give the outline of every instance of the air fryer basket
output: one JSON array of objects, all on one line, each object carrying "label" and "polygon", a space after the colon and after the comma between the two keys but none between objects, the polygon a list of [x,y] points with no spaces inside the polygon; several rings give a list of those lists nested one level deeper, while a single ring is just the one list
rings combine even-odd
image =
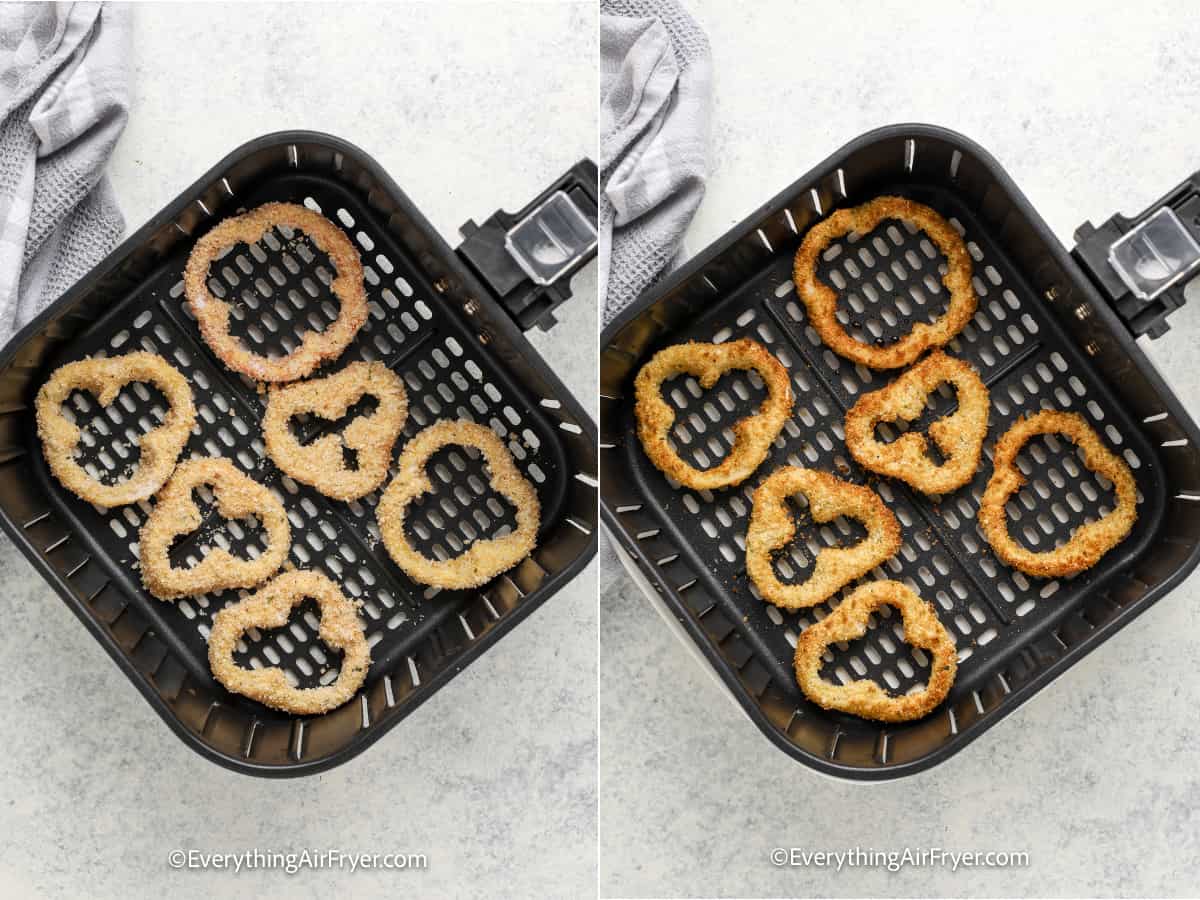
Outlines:
[{"label": "air fryer basket", "polygon": [[[1195,566],[1200,538],[1200,466],[1195,425],[1136,345],[1130,318],[1123,320],[1059,243],[997,163],[978,146],[944,129],[914,125],[873,131],[843,148],[637,302],[604,330],[601,341],[601,500],[603,521],[756,724],[783,750],[820,771],[856,779],[889,779],[934,765],[965,745],[1165,593]],[[898,373],[872,372],[831,354],[808,324],[791,282],[791,260],[805,230],[837,207],[855,205],[882,194],[901,194],[933,207],[960,229],[973,256],[979,313],[948,349],[977,367],[992,393],[992,413],[984,460],[973,482],[953,494],[934,499],[861,470],[845,450],[841,419],[862,392],[879,389]],[[905,541],[899,554],[868,576],[902,579],[933,603],[959,647],[959,675],[947,702],[921,721],[890,726],[820,709],[795,684],[791,661],[797,633],[830,610],[827,604],[803,615],[784,613],[759,598],[744,569],[744,539],[753,490],[766,475],[783,464],[818,467],[875,487],[901,521]],[[1044,406],[1082,413],[1132,467],[1141,492],[1134,532],[1094,568],[1072,579],[1042,580],[1027,577],[994,559],[974,520],[991,468],[993,442],[1017,417]],[[644,456],[634,430],[632,380],[640,366],[662,346],[689,340],[720,341],[745,336],[763,343],[790,369],[797,398],[792,418],[766,461],[746,484],[722,491],[697,493],[669,482]],[[848,327],[865,340],[886,340],[944,309],[947,296],[939,276],[944,259],[920,232],[886,222],[869,235],[837,241],[824,256],[819,275],[839,288]],[[1049,550],[1081,522],[1105,512],[1111,486],[1085,469],[1071,444],[1051,437],[1029,443],[1019,460],[1031,482],[1008,506],[1012,533],[1033,549]],[[705,395],[692,378],[666,382],[663,394],[678,412],[674,438],[682,456],[701,468],[714,464],[730,447],[729,425],[757,404],[763,389],[755,374],[729,373]],[[902,641],[898,614],[883,609],[863,639],[834,648],[822,672],[833,681],[869,677],[899,693],[925,681],[929,660]],[[785,580],[801,580],[819,546],[854,543],[863,533],[859,524],[840,520],[818,529],[802,516],[797,539],[777,566]],[[914,428],[953,410],[953,393],[944,387]]]},{"label": "air fryer basket", "polygon": [[[5,529],[177,734],[198,751],[228,767],[257,775],[299,775],[320,771],[352,757],[386,732],[573,577],[596,551],[595,425],[526,341],[520,326],[370,157],[339,139],[305,131],[263,137],[234,151],[17,336],[0,357],[0,514]],[[265,455],[260,432],[263,398],[252,383],[230,373],[210,354],[182,300],[181,272],[195,238],[224,217],[268,201],[301,202],[340,224],[361,250],[370,305],[368,322],[331,372],[354,360],[382,360],[403,378],[409,395],[410,416],[396,450],[419,429],[439,418],[469,418],[493,427],[539,492],[544,517],[536,551],[519,565],[477,591],[439,592],[411,582],[392,562],[380,543],[373,512],[379,491],[350,504],[335,503],[280,473]],[[205,642],[213,614],[239,592],[161,603],[141,589],[135,544],[150,503],[101,511],[66,492],[47,471],[33,421],[33,397],[51,370],[69,360],[139,349],[160,353],[192,382],[199,421],[183,456],[225,456],[281,497],[292,525],[291,565],[321,570],[361,603],[373,664],[359,697],[323,716],[297,718],[224,691],[209,674]],[[328,290],[331,264],[305,237],[274,232],[254,246],[235,248],[211,268],[210,288],[236,302],[231,330],[263,353],[289,351],[301,330],[324,327],[337,313]],[[478,453],[450,446],[430,459],[435,492],[414,504],[411,540],[430,556],[453,556],[472,540],[496,535],[514,522],[512,509],[491,489]],[[134,439],[160,419],[166,403],[153,389],[131,384],[103,411],[86,395],[74,394],[70,411],[84,429],[83,461],[97,470],[119,471],[135,461]],[[329,682],[338,670],[316,636],[318,610],[305,604],[283,630],[250,634],[239,659],[245,665],[284,667],[302,687]],[[223,521],[205,505],[205,524],[173,552],[178,566],[194,562],[211,544],[254,555],[260,539],[253,527]],[[554,188],[589,193],[586,180],[567,178]],[[303,426],[309,437],[337,424],[311,419]]]}]

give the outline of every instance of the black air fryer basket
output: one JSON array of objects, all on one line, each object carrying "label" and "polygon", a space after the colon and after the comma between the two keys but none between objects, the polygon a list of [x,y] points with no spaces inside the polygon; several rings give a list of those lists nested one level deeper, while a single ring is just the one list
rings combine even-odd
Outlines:
[{"label": "black air fryer basket", "polygon": [[[1107,261],[1111,244],[1142,250],[1173,236],[1164,217],[1192,239],[1200,238],[1200,185],[1188,181],[1140,215],[1082,227],[1069,255],[995,160],[974,143],[943,129],[911,124],[876,130],[848,144],[638,301],[604,330],[601,340],[601,513],[608,529],[754,722],[784,751],[820,771],[854,779],[885,779],[912,773],[948,758],[1166,593],[1195,566],[1200,538],[1200,459],[1196,426],[1140,350],[1135,337],[1165,331],[1165,315],[1181,303],[1189,276],[1170,281],[1172,258],[1154,259],[1142,274],[1167,286],[1140,299]],[[867,477],[844,448],[843,415],[861,393],[886,385],[897,373],[871,372],[832,354],[809,325],[791,282],[792,258],[806,229],[838,207],[857,205],[881,194],[899,194],[933,207],[960,230],[973,257],[979,312],[947,350],[976,366],[991,391],[992,412],[984,459],[973,482],[953,494],[931,499],[889,479]],[[902,579],[933,603],[960,650],[958,679],[946,702],[921,721],[888,726],[818,708],[796,685],[791,663],[797,634],[831,608],[788,614],[759,599],[745,572],[744,539],[754,487],[783,464],[822,468],[875,487],[900,519],[905,543],[899,553],[869,576]],[[1092,569],[1071,579],[1033,580],[996,560],[974,521],[997,439],[1019,415],[1044,407],[1079,411],[1131,466],[1140,490],[1137,523],[1131,535]],[[634,430],[632,381],[638,369],[659,348],[686,340],[720,341],[745,336],[765,344],[790,371],[797,397],[794,412],[766,462],[746,484],[719,492],[692,491],[670,483],[645,457]],[[945,308],[941,255],[919,231],[887,221],[869,235],[839,239],[825,253],[817,274],[840,291],[839,313],[859,339],[886,341]],[[1110,485],[1086,470],[1072,445],[1052,436],[1030,442],[1017,460],[1030,482],[1008,505],[1011,532],[1033,550],[1048,550],[1112,503]],[[678,411],[674,440],[683,458],[703,469],[728,452],[731,422],[747,414],[764,394],[756,375],[733,372],[705,394],[692,378],[666,382],[663,395]],[[898,614],[887,608],[874,616],[865,637],[831,650],[822,673],[833,681],[870,677],[898,694],[927,679],[928,658],[904,643]],[[801,580],[819,546],[851,544],[863,534],[860,524],[840,520],[818,529],[802,515],[798,537],[777,565],[784,580]],[[953,410],[953,393],[943,388],[915,428]]]},{"label": "black air fryer basket", "polygon": [[[581,162],[520,213],[464,225],[464,244],[453,251],[373,159],[345,141],[308,131],[270,135],[244,145],[218,164],[19,334],[0,355],[0,517],[5,529],[176,733],[191,747],[229,768],[257,775],[308,775],[345,761],[374,742],[576,575],[596,551],[595,425],[522,335],[528,327],[553,325],[552,308],[569,296],[569,279],[595,254],[594,246],[561,263],[557,280],[536,284],[503,249],[508,227],[567,203],[595,221],[595,165]],[[537,548],[528,559],[477,591],[438,592],[409,581],[381,546],[374,516],[378,492],[350,504],[333,502],[280,473],[264,455],[260,424],[264,401],[253,384],[225,370],[204,344],[182,298],[181,272],[195,239],[225,217],[269,201],[301,202],[339,224],[356,244],[363,259],[371,315],[356,339],[327,373],[355,360],[382,360],[405,380],[410,417],[397,446],[438,418],[470,418],[496,430],[539,493],[543,518]],[[182,457],[224,455],[282,498],[292,526],[291,565],[324,571],[361,605],[373,662],[364,687],[350,703],[319,717],[288,716],[226,691],[209,674],[205,642],[212,617],[236,592],[161,603],[143,591],[136,567],[136,540],[150,503],[102,511],[66,492],[47,471],[34,426],[33,397],[53,369],[73,359],[142,349],[161,354],[190,379],[198,412],[197,427]],[[329,290],[332,265],[305,237],[272,233],[253,246],[236,247],[210,269],[210,288],[235,303],[231,330],[261,353],[289,352],[299,331],[323,327],[338,314]],[[515,523],[512,509],[491,489],[479,455],[449,446],[429,461],[434,491],[413,505],[411,541],[430,557],[453,556],[473,540],[497,535]],[[135,440],[162,416],[166,402],[144,385],[128,385],[107,409],[76,393],[67,408],[84,430],[83,463],[102,473],[123,469],[136,459]],[[332,681],[338,668],[316,637],[319,611],[306,605],[278,632],[251,632],[238,659],[243,665],[283,667],[304,688]],[[209,506],[204,526],[172,552],[176,565],[194,563],[211,544],[252,556],[260,547],[253,527],[222,522]],[[312,420],[303,425],[310,438],[338,424]]]}]

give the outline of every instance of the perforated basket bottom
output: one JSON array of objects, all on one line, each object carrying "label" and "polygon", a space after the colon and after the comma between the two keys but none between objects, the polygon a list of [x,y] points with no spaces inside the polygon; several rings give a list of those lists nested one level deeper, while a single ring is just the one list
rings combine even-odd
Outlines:
[{"label": "perforated basket bottom", "polygon": [[[777,688],[819,716],[796,687],[791,661],[798,633],[835,607],[853,585],[813,610],[791,615],[761,600],[744,569],[745,536],[755,487],[782,464],[818,468],[875,488],[900,520],[904,541],[901,551],[866,577],[902,580],[932,603],[957,645],[960,667],[951,702],[988,678],[1044,625],[1135,557],[1153,535],[1163,507],[1165,493],[1154,450],[975,219],[951,193],[939,188],[906,186],[880,191],[906,195],[938,210],[963,234],[972,257],[980,310],[946,351],[975,365],[991,391],[991,420],[980,469],[971,483],[950,495],[929,498],[900,483],[866,473],[852,460],[844,444],[843,415],[862,393],[881,388],[899,373],[871,371],[834,355],[811,329],[790,277],[795,244],[781,248],[757,276],[661,344],[751,338],[764,344],[789,370],[797,397],[793,413],[764,464],[746,484],[720,492],[691,491],[668,481],[646,458],[636,437],[631,402],[624,403],[623,452],[649,508],[710,584],[708,593],[765,666]],[[1070,579],[1032,579],[996,560],[976,525],[976,513],[989,476],[994,441],[1020,416],[1044,407],[1080,412],[1130,465],[1139,484],[1139,520],[1132,534],[1090,571]],[[885,341],[907,332],[910,320],[931,320],[943,312],[948,296],[940,280],[945,261],[924,235],[896,222],[885,222],[871,234],[837,241],[825,253],[818,275],[840,290],[839,318],[858,339]],[[1008,505],[1011,533],[1032,550],[1046,550],[1065,541],[1075,526],[1104,514],[1112,502],[1111,485],[1085,468],[1073,445],[1053,435],[1027,443],[1017,463],[1030,481]],[[672,439],[682,458],[703,469],[717,463],[731,446],[730,425],[755,407],[764,392],[756,373],[733,372],[706,393],[688,376],[664,384],[664,395],[678,413]],[[928,657],[905,643],[898,613],[885,606],[862,639],[830,648],[822,674],[836,683],[870,677],[895,695],[918,689],[928,679]],[[775,561],[783,581],[802,581],[820,547],[853,545],[866,533],[859,523],[841,519],[816,528],[798,500],[797,538]],[[953,390],[942,386],[913,427],[921,429],[955,407]],[[904,423],[879,426],[884,441],[896,437]],[[834,713],[848,730],[872,725]],[[669,575],[674,556],[648,560]],[[649,543],[661,532],[656,528],[634,536]],[[685,595],[694,580],[677,588]]]},{"label": "perforated basket bottom", "polygon": [[[456,618],[469,636],[471,627],[460,613],[472,593],[438,591],[413,583],[395,566],[380,543],[374,512],[380,491],[349,504],[332,501],[281,473],[266,456],[259,426],[265,399],[251,382],[224,369],[207,348],[183,302],[181,275],[189,246],[66,349],[46,370],[75,359],[144,350],[162,355],[190,380],[198,412],[197,425],[181,458],[224,455],[283,501],[292,527],[290,565],[323,571],[361,606],[361,616],[372,651],[374,671],[391,670],[428,631]],[[404,253],[349,192],[335,182],[316,176],[291,173],[260,185],[253,193],[230,202],[229,213],[273,200],[302,203],[339,223],[361,251],[370,310],[368,321],[341,359],[316,374],[328,374],[355,360],[383,361],[403,378],[409,398],[409,417],[394,454],[420,429],[442,418],[463,418],[489,425],[502,439],[540,495],[544,527],[559,516],[569,475],[562,445],[553,428],[530,399],[418,275]],[[338,306],[327,287],[333,276],[327,258],[302,235],[274,232],[253,246],[238,245],[210,267],[210,289],[234,303],[232,332],[264,355],[288,353],[306,329],[322,329],[337,316]],[[248,592],[227,592],[160,603],[142,591],[138,573],[138,532],[152,506],[149,501],[104,512],[70,495],[49,474],[39,456],[37,470],[52,501],[77,516],[124,588],[177,649],[193,678],[211,682],[205,644],[214,612]],[[474,449],[451,446],[432,456],[428,469],[435,490],[413,503],[409,536],[414,545],[433,558],[453,557],[477,540],[504,535],[514,524],[513,509],[491,487],[480,455]],[[82,427],[81,459],[94,475],[110,481],[126,476],[136,463],[138,438],[162,420],[167,402],[153,387],[133,383],[106,409],[77,391],[63,409]],[[313,604],[304,604],[282,630],[249,633],[237,653],[243,666],[280,666],[294,683],[307,687],[334,681],[339,661],[315,636],[319,624]],[[214,545],[249,558],[263,551],[263,537],[255,521],[224,522],[211,506],[211,492],[197,491],[205,524],[171,551],[176,565],[193,565]],[[314,419],[297,423],[305,440],[336,424]],[[412,656],[407,662],[420,682]]]}]

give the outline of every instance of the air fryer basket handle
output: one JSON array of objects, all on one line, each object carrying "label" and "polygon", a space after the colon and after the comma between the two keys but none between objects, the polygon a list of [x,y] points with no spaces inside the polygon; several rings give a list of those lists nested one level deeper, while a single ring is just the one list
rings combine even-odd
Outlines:
[{"label": "air fryer basket handle", "polygon": [[499,209],[480,225],[469,219],[460,229],[463,239],[456,251],[476,273],[523,331],[536,325],[546,331],[556,322],[552,311],[571,296],[570,279],[597,254],[596,225],[598,206],[598,172],[595,162],[584,158],[542,191],[538,197],[514,214]]},{"label": "air fryer basket handle", "polygon": [[1157,339],[1168,330],[1167,316],[1185,302],[1189,286],[1200,277],[1200,172],[1197,172],[1133,218],[1116,214],[1097,228],[1087,221],[1076,230],[1073,256],[1117,312],[1135,337],[1145,334]]}]

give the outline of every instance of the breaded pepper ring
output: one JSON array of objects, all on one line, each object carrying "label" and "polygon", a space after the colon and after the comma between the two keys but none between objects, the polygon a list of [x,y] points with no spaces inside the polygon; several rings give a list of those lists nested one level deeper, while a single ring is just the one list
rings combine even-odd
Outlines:
[{"label": "breaded pepper ring", "polygon": [[[746,559],[747,571],[764,600],[784,609],[795,610],[813,606],[827,599],[844,586],[890,558],[901,547],[901,531],[896,517],[879,496],[869,488],[841,480],[824,471],[786,466],[778,469],[755,490],[751,516],[746,538]],[[816,523],[828,522],[843,514],[863,523],[869,533],[860,543],[848,548],[825,547],[818,552],[810,577],[799,584],[786,584],[780,581],[772,565],[772,553],[786,546],[795,537],[796,525],[785,498],[801,492],[808,498],[810,518]]]},{"label": "breaded pepper ring", "polygon": [[[364,682],[370,665],[370,650],[354,605],[330,579],[315,570],[285,572],[265,585],[254,595],[220,610],[214,617],[208,641],[209,662],[214,677],[230,691],[250,698],[269,707],[299,715],[317,715],[341,706],[353,697]],[[327,645],[343,652],[339,675],[331,684],[305,689],[293,687],[280,668],[246,669],[234,662],[234,653],[243,634],[251,628],[268,629],[286,627],[291,610],[310,597],[320,608],[319,638]]]},{"label": "breaded pepper ring", "polygon": [[[67,364],[57,369],[39,391],[35,402],[37,428],[49,469],[66,488],[88,502],[108,508],[130,504],[150,497],[168,480],[194,426],[196,415],[191,390],[185,377],[160,356],[145,352],[135,352],[120,357],[87,359]],[[161,424],[139,439],[140,459],[136,470],[131,477],[117,484],[106,485],[91,477],[73,458],[82,431],[62,415],[62,405],[75,389],[90,391],[102,407],[113,403],[123,387],[136,381],[156,385],[170,404]]]},{"label": "breaded pepper ring", "polygon": [[[794,661],[797,682],[807,697],[825,709],[836,710],[883,722],[902,722],[922,718],[944,701],[956,678],[957,656],[954,643],[931,605],[902,583],[890,580],[869,582],[857,588],[827,617],[806,629],[797,640]],[[932,658],[929,682],[923,690],[894,698],[872,680],[856,680],[844,685],[834,685],[821,678],[822,657],[829,644],[854,640],[867,632],[869,615],[885,603],[899,610],[902,617],[905,642],[930,652]]]},{"label": "breaded pepper ring", "polygon": [[[368,312],[361,260],[353,244],[335,224],[303,206],[284,203],[267,203],[241,215],[224,220],[197,241],[189,257],[184,274],[185,293],[205,342],[227,367],[262,382],[288,382],[308,376],[322,363],[339,357],[366,321]],[[327,255],[337,272],[329,288],[340,303],[339,317],[321,332],[311,330],[304,333],[300,346],[284,357],[273,360],[253,353],[229,331],[231,308],[229,303],[213,295],[207,285],[210,265],[223,250],[239,243],[253,244],[275,226],[284,226],[301,231]]]},{"label": "breaded pepper ring", "polygon": [[[899,479],[927,494],[943,494],[956,490],[969,482],[978,468],[989,419],[989,392],[975,370],[968,364],[937,350],[882,389],[862,395],[845,416],[845,441],[853,458],[869,471]],[[950,415],[940,418],[929,425],[928,432],[945,458],[940,466],[928,457],[928,444],[925,435],[911,430],[886,445],[875,438],[875,428],[880,422],[902,419],[911,421],[920,416],[928,396],[942,383],[952,384],[957,389],[957,409]]]},{"label": "breaded pepper ring", "polygon": [[[326,496],[343,501],[356,500],[382,485],[387,476],[392,457],[392,448],[407,418],[407,395],[401,379],[382,362],[355,362],[332,376],[271,389],[263,422],[263,431],[266,451],[279,468],[297,481],[310,485]],[[372,413],[356,417],[341,433],[326,434],[303,446],[288,427],[292,417],[304,413],[315,413],[327,420],[336,420],[346,415],[351,406],[366,395],[375,397],[379,404]],[[347,469],[342,452],[343,446],[357,452],[357,469]]]},{"label": "breaded pepper ring", "polygon": [[[1128,464],[1104,445],[1098,435],[1079,414],[1052,410],[1044,410],[1028,418],[1020,418],[997,442],[993,459],[994,470],[983,496],[977,517],[981,530],[998,558],[1025,573],[1037,577],[1063,577],[1073,575],[1092,567],[1105,554],[1128,536],[1137,518],[1137,485]],[[1005,507],[1010,497],[1027,482],[1016,466],[1016,457],[1026,442],[1038,434],[1063,434],[1082,450],[1085,467],[1113,482],[1117,500],[1116,507],[1098,520],[1080,525],[1065,544],[1046,552],[1032,552],[1016,542],[1009,534]]]},{"label": "breaded pepper ring", "polygon": [[[156,498],[155,505],[140,532],[140,557],[143,582],[148,591],[160,599],[169,600],[226,589],[254,587],[271,577],[284,563],[290,548],[290,526],[282,503],[265,487],[241,472],[226,458],[189,459],[180,465]],[[193,499],[193,490],[202,485],[211,486],[218,512],[227,519],[244,518],[253,514],[259,518],[268,538],[268,548],[257,559],[240,559],[222,548],[214,548],[199,562],[189,569],[173,568],[169,556],[172,543],[178,536],[197,530],[202,524],[201,514]]]},{"label": "breaded pepper ring", "polygon": [[[758,342],[746,338],[718,344],[691,342],[664,348],[642,367],[635,379],[635,409],[639,438],[648,457],[657,468],[686,487],[698,490],[723,488],[744,482],[765,459],[792,410],[793,398],[788,370]],[[755,370],[766,384],[767,394],[757,413],[737,421],[731,427],[735,440],[728,454],[718,465],[706,470],[698,470],[682,460],[668,442],[668,436],[675,420],[675,411],[662,397],[662,382],[683,373],[694,375],[703,389],[710,389],[729,370]]]},{"label": "breaded pepper ring", "polygon": [[[383,493],[377,508],[377,518],[383,542],[390,556],[405,573],[420,583],[450,589],[479,587],[524,559],[535,547],[540,517],[540,503],[535,489],[520,473],[507,449],[494,432],[485,426],[462,420],[441,420],[424,429],[406,444],[398,461],[399,472]],[[410,502],[433,488],[426,472],[426,465],[432,453],[448,445],[473,446],[483,452],[493,488],[508,499],[516,509],[517,529],[502,537],[477,540],[459,556],[441,561],[429,559],[412,547],[405,534],[405,513]]]},{"label": "breaded pepper ring", "polygon": [[[977,298],[972,282],[972,262],[962,238],[944,218],[928,207],[903,198],[884,196],[857,207],[839,210],[809,230],[795,256],[793,277],[800,297],[807,308],[810,322],[823,341],[838,355],[874,369],[892,369],[910,364],[929,348],[943,346],[961,331],[975,313]],[[889,346],[875,346],[858,341],[846,332],[836,316],[838,293],[817,278],[816,270],[820,256],[835,238],[851,233],[865,235],[889,219],[904,221],[920,228],[945,256],[948,270],[942,281],[951,294],[945,314],[932,323],[916,322],[908,334]]]}]

